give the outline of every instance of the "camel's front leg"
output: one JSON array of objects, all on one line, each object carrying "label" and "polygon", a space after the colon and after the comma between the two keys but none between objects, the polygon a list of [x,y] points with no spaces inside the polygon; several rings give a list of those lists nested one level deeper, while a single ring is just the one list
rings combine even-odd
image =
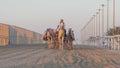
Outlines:
[{"label": "camel's front leg", "polygon": [[68,42],[69,45],[69,49],[72,50],[73,49],[72,42],[74,41],[70,40]]},{"label": "camel's front leg", "polygon": [[52,40],[48,39],[47,44],[47,48],[50,48],[51,41]]},{"label": "camel's front leg", "polygon": [[64,37],[62,37],[61,44],[63,50],[64,48]]},{"label": "camel's front leg", "polygon": [[62,40],[59,36],[59,40],[58,38],[59,42],[59,49],[62,49]]}]

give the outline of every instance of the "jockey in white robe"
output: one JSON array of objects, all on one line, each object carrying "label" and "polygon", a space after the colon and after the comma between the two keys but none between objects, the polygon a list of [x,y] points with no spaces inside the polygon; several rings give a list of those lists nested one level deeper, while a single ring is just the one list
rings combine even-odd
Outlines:
[{"label": "jockey in white robe", "polygon": [[58,26],[57,27],[57,31],[61,28],[63,28],[65,31],[65,25],[63,21],[63,20],[62,18]]}]

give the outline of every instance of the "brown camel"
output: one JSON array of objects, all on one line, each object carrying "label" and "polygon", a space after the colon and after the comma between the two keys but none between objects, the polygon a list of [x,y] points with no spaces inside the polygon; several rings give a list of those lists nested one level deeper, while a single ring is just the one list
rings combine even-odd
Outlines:
[{"label": "brown camel", "polygon": [[64,47],[64,39],[65,33],[63,28],[60,28],[58,31],[58,39],[59,49],[62,49],[63,51]]},{"label": "brown camel", "polygon": [[75,39],[74,38],[74,34],[71,28],[69,28],[67,36],[68,44],[68,49],[71,50],[73,49],[73,42]]},{"label": "brown camel", "polygon": [[55,34],[53,30],[54,29],[48,28],[45,32],[43,36],[43,40],[47,41],[47,48],[54,48],[55,47],[55,43],[54,45],[55,42],[55,39],[54,38]]}]

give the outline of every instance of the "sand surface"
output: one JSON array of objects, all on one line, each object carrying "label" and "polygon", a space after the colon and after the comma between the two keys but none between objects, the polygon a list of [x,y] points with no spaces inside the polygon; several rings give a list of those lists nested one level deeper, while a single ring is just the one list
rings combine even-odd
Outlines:
[{"label": "sand surface", "polygon": [[120,68],[120,51],[108,50],[108,49],[92,47],[84,46],[74,46],[74,50],[66,50],[50,49],[46,49],[44,46],[46,45],[35,45],[33,46],[14,46],[0,47],[0,68]]}]

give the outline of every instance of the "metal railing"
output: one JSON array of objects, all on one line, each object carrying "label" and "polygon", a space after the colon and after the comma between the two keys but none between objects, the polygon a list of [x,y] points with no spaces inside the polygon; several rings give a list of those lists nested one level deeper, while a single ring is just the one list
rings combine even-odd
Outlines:
[{"label": "metal railing", "polygon": [[120,50],[120,35],[117,35],[113,36],[106,36],[104,37],[105,41],[104,39],[105,43],[104,41],[104,47],[107,48],[114,50]]},{"label": "metal railing", "polygon": [[114,35],[116,36],[111,36],[97,37],[91,37],[87,40],[84,42],[84,44],[92,46],[95,46],[109,49],[114,50],[120,50],[120,35]]}]

